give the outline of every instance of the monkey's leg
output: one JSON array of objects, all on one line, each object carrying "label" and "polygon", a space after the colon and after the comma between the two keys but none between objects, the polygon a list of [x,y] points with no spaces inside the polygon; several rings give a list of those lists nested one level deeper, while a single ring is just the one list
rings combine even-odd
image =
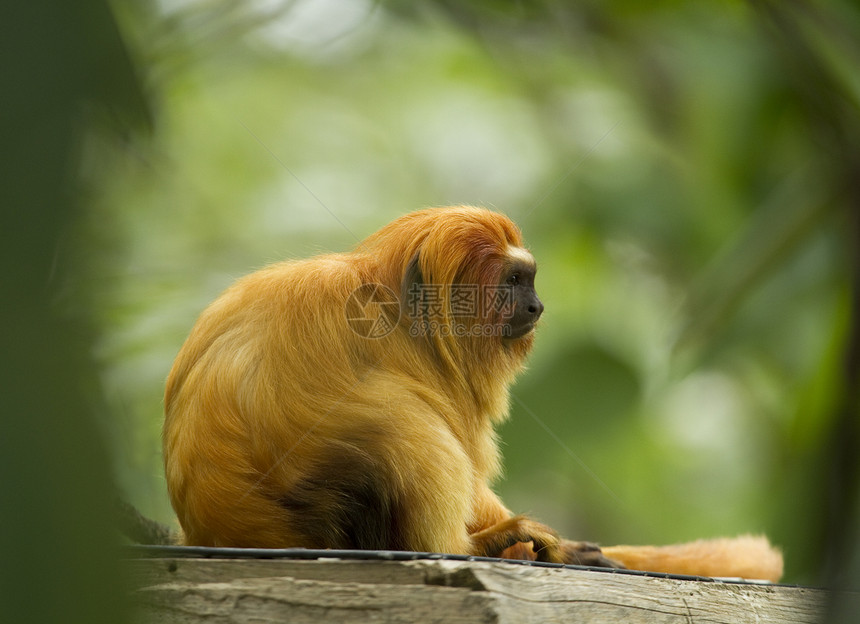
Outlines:
[{"label": "monkey's leg", "polygon": [[338,433],[340,438],[351,437],[350,443],[331,439],[320,445],[321,453],[315,456],[313,462],[301,462],[312,467],[279,500],[288,513],[288,526],[304,537],[304,542],[335,548],[385,549],[458,554],[472,554],[466,526],[471,510],[472,482],[463,476],[474,472],[471,461],[458,440],[421,401],[403,395],[390,401],[398,410],[379,410],[373,420],[365,419],[363,414],[350,414],[340,419],[350,424],[350,431]]}]

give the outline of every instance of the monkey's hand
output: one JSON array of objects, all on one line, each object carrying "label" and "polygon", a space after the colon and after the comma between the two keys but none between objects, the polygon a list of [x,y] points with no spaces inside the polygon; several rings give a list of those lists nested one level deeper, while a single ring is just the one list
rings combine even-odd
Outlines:
[{"label": "monkey's hand", "polygon": [[626,567],[615,560],[605,557],[599,547],[593,543],[565,540],[561,540],[560,545],[560,549],[562,553],[563,563],[579,565],[622,569]]},{"label": "monkey's hand", "polygon": [[[504,556],[503,551],[511,549],[506,555],[510,558],[518,558],[558,563],[565,563],[564,554],[561,547],[561,540],[555,531],[543,524],[524,516],[514,516],[485,529],[471,535],[474,550],[477,555],[492,557]],[[532,546],[532,552],[526,552],[525,547],[528,543]]]}]

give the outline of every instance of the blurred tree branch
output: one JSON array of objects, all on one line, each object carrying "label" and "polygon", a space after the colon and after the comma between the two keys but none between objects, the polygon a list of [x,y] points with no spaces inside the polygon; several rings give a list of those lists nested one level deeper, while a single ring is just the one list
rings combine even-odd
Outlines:
[{"label": "blurred tree branch", "polygon": [[[0,421],[0,472],[4,479],[0,503],[0,551],[3,557],[0,585],[4,619],[16,622],[121,622],[125,620],[124,595],[112,520],[112,483],[106,446],[93,416],[100,404],[91,353],[91,323],[57,304],[57,295],[69,274],[64,242],[83,209],[76,178],[82,137],[97,111],[99,121],[116,121],[124,127],[146,127],[150,121],[146,102],[111,13],[102,0],[61,1],[3,2],[0,19],[3,28],[0,81],[4,86],[3,113],[0,117],[0,187],[4,196],[0,210],[0,389],[4,414]],[[76,292],[77,301],[86,309],[86,294]]]}]

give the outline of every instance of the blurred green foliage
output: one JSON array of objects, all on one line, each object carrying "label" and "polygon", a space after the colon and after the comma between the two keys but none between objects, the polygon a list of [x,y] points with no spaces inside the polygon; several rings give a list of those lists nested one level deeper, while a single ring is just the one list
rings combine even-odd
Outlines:
[{"label": "blurred green foliage", "polygon": [[117,473],[129,497],[150,515],[170,521],[160,457],[161,393],[172,360],[199,311],[235,278],[270,261],[347,248],[394,217],[427,205],[474,203],[499,209],[516,219],[539,262],[538,289],[547,307],[529,370],[513,390],[512,418],[501,430],[508,475],[497,487],[511,508],[531,512],[573,538],[605,542],[662,542],[744,532],[765,532],[785,548],[789,581],[814,582],[821,569],[826,520],[827,441],[844,388],[842,363],[851,322],[851,203],[856,201],[860,87],[859,13],[846,2],[518,2],[395,2],[164,0],[114,7],[141,69],[155,112],[155,136],[145,145],[92,134],[80,166],[94,207],[80,230],[79,286],[93,294],[100,333],[96,351],[110,405],[108,419]]}]

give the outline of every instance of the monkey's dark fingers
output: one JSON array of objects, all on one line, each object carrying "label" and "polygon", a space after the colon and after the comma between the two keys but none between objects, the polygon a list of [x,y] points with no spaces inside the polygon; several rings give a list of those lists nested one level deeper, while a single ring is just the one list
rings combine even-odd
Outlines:
[{"label": "monkey's dark fingers", "polygon": [[558,539],[554,536],[549,536],[549,540],[544,536],[539,537],[534,537],[532,541],[535,557],[537,561],[555,563],[565,563],[564,554]]},{"label": "monkey's dark fingers", "polygon": [[569,564],[611,568],[622,569],[626,568],[622,564],[612,559],[605,557],[599,547],[595,544],[588,542],[579,542],[567,540],[562,540],[560,546],[563,562]]}]

